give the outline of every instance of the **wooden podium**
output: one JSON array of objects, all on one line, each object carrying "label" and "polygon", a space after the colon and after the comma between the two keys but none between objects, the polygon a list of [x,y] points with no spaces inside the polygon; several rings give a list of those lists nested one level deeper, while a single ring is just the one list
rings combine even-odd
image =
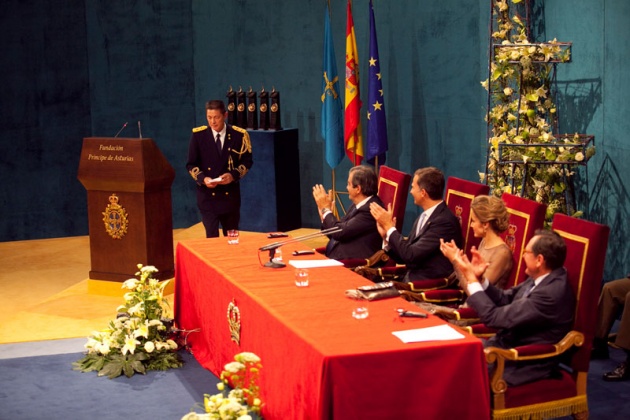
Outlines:
[{"label": "wooden podium", "polygon": [[152,265],[159,270],[156,276],[161,280],[174,277],[174,266],[171,186],[175,176],[175,172],[152,139],[122,138],[84,138],[78,172],[78,178],[87,191],[87,196],[91,262],[90,279],[122,282],[133,277],[137,271],[137,264]]}]

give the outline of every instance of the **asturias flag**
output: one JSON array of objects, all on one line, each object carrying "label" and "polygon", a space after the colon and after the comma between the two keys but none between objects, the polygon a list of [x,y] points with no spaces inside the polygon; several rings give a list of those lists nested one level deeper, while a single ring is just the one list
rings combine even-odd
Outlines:
[{"label": "asturias flag", "polygon": [[348,0],[347,5],[346,51],[345,97],[345,119],[344,124],[346,153],[354,165],[360,164],[363,156],[363,149],[360,119],[360,113],[361,103],[359,89],[359,64],[352,13],[351,0]]},{"label": "asturias flag", "polygon": [[326,160],[331,168],[335,168],[342,160],[344,156],[344,137],[341,100],[339,94],[339,82],[332,35],[330,24],[330,19],[328,5],[326,5],[325,16],[325,26],[323,60],[323,69],[322,92],[321,99],[322,103],[321,122],[321,134],[324,140],[326,149]]},{"label": "asturias flag", "polygon": [[370,53],[368,79],[368,99],[367,122],[367,144],[365,156],[368,161],[374,165],[375,157],[378,157],[378,165],[384,164],[388,147],[386,120],[382,81],[382,75],[380,69],[379,57],[374,14],[372,0],[370,0],[370,42],[369,49]]}]

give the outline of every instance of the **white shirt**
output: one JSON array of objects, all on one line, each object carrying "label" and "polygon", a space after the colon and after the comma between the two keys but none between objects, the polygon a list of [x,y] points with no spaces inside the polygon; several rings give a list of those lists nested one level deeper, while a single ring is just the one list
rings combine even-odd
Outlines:
[{"label": "white shirt", "polygon": [[[440,202],[433,206],[423,211],[423,214],[427,215],[424,217],[423,224],[424,225],[430,217],[437,207],[439,205],[443,202],[441,200]],[[395,227],[391,227],[387,232],[385,240],[386,243],[390,242],[389,241],[390,236],[396,229]],[[422,227],[423,226],[418,226],[416,228],[418,232]]]},{"label": "white shirt", "polygon": [[223,148],[225,142],[225,138],[227,130],[227,127],[225,123],[224,126],[221,132],[217,132],[212,129],[211,130],[213,134],[213,139],[216,143],[217,134],[221,135],[220,136],[221,148]]},{"label": "white shirt", "polygon": [[[355,207],[357,210],[366,204],[373,196],[369,196],[357,204],[356,203]],[[326,208],[322,213],[322,219],[325,218],[328,213],[332,213],[331,209]]]}]

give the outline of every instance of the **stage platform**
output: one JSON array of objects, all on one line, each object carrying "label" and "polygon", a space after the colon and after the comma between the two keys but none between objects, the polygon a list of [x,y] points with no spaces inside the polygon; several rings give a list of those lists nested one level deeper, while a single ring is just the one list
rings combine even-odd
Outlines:
[{"label": "stage platform", "polygon": [[[89,236],[72,237],[0,243],[0,316],[2,327],[0,331],[0,344],[85,337],[93,331],[103,329],[116,313],[116,309],[122,302],[123,290],[120,283],[89,280],[90,262]],[[203,238],[205,234],[202,224],[198,223],[189,228],[174,230],[174,246],[181,240]],[[317,238],[306,242],[310,247],[325,246],[326,238]],[[316,229],[298,229],[287,233],[294,237],[317,231]],[[172,302],[172,284],[167,299]],[[249,235],[248,231],[240,235]]]}]

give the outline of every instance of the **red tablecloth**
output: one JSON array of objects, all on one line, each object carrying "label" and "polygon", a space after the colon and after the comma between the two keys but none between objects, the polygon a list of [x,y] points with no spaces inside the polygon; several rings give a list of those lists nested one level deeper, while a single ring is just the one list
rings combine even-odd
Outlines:
[{"label": "red tablecloth", "polygon": [[[402,322],[396,315],[395,308],[419,309],[400,298],[369,302],[369,319],[357,320],[351,317],[352,301],[344,297],[344,290],[371,283],[343,267],[310,269],[310,287],[296,288],[292,266],[276,269],[262,267],[258,259],[268,260],[268,252],[258,252],[258,248],[272,241],[263,234],[242,235],[238,245],[227,245],[225,238],[191,240],[179,242],[176,252],[175,315],[178,328],[189,330],[200,328],[201,332],[188,334],[188,341],[197,360],[216,375],[238,352],[249,351],[261,356],[263,366],[260,385],[264,404],[263,415],[267,419],[489,419],[489,388],[482,346],[478,339],[468,335],[460,340],[404,344],[391,332],[445,324],[438,317],[430,316],[426,319],[405,318]],[[228,304],[233,301],[239,307],[242,323],[240,346],[231,340],[227,317]],[[283,246],[285,260],[323,258],[318,256],[290,257],[291,250],[305,248],[301,243]],[[216,390],[208,388],[207,393],[215,394]]]}]

